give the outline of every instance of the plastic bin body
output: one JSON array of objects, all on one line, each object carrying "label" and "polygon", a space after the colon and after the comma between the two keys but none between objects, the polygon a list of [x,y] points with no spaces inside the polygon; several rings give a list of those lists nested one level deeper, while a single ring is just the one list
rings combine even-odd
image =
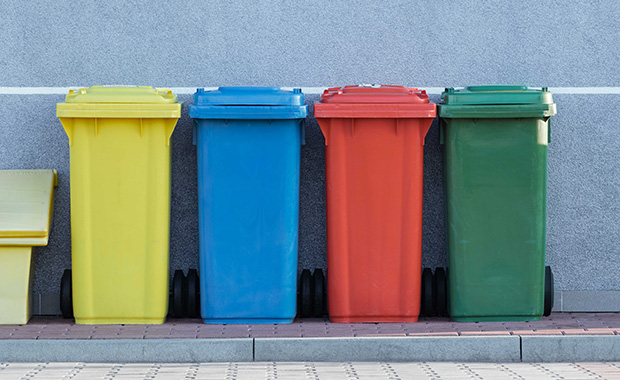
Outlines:
[{"label": "plastic bin body", "polygon": [[342,88],[331,88],[325,91],[320,103],[315,104],[315,115],[324,134],[326,147],[327,240],[328,248],[328,309],[331,321],[344,323],[365,322],[417,322],[420,309],[423,175],[423,152],[424,138],[435,116],[435,105],[429,103],[425,92],[398,86],[347,86]]},{"label": "plastic bin body", "polygon": [[444,104],[440,105],[445,153],[445,167],[446,173],[449,277],[449,308],[451,317],[457,321],[500,321],[537,320],[543,315],[546,220],[547,146],[549,139],[549,117],[556,113],[549,92],[529,90],[525,87],[485,86],[444,92]]},{"label": "plastic bin body", "polygon": [[302,121],[307,112],[302,92],[283,91],[278,88],[221,88],[216,91],[199,90],[195,95],[195,104],[189,108],[195,123],[195,142],[197,146],[198,169],[201,315],[205,323],[290,323],[296,315],[297,283],[300,146],[303,142]]},{"label": "plastic bin body", "polygon": [[0,324],[26,324],[31,316],[31,304],[32,282],[34,271],[34,247],[47,245],[49,237],[53,208],[54,188],[57,184],[57,173],[53,170],[1,170],[0,175]]},{"label": "plastic bin body", "polygon": [[59,104],[57,112],[70,139],[73,307],[77,324],[155,324],[164,322],[167,312],[169,294],[168,277],[170,198],[170,138],[180,113],[180,106],[172,92],[144,87],[95,87],[68,94],[66,103]]},{"label": "plastic bin body", "polygon": [[30,319],[32,314],[31,305],[32,282],[34,273],[34,250],[32,246],[0,246],[0,325],[15,324],[26,324]]}]

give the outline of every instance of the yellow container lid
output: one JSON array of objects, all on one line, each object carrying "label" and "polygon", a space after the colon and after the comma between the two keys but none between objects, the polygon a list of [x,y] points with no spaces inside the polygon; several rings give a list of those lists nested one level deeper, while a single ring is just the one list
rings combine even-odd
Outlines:
[{"label": "yellow container lid", "polygon": [[171,90],[154,88],[147,86],[91,86],[93,87],[70,90],[64,103],[57,103],[57,116],[61,118],[179,118],[181,113],[181,104]]},{"label": "yellow container lid", "polygon": [[57,170],[0,170],[0,246],[15,245],[46,245],[48,241],[53,207],[53,194],[54,188],[57,184]]}]

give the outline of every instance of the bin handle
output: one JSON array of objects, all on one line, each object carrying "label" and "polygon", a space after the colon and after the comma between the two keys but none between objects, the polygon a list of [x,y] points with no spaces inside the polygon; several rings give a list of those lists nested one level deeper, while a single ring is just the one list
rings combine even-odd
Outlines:
[{"label": "bin handle", "polygon": [[73,118],[66,118],[62,117],[60,118],[59,118],[62,125],[68,137],[70,146],[72,145],[73,129]]},{"label": "bin handle", "polygon": [[316,119],[319,125],[319,127],[324,137],[325,142],[325,146],[329,146],[329,138],[331,122],[329,119]]},{"label": "bin handle", "polygon": [[166,131],[167,143],[165,145],[170,146],[172,135],[175,129],[177,123],[177,119],[169,119],[165,122],[167,123],[165,131]]}]

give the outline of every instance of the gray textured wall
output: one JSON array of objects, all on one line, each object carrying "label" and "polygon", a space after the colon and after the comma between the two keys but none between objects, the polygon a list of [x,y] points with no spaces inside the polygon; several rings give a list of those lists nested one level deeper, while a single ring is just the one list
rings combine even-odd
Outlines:
[{"label": "gray textured wall", "polygon": [[[81,2],[64,0],[19,2],[0,0],[0,87],[29,87],[86,86],[94,84],[139,84],[176,87],[232,85],[325,86],[361,83],[384,83],[434,87],[500,83],[558,87],[620,86],[620,26],[620,4],[615,0],[597,1],[431,1],[237,1],[221,2],[129,1]],[[552,121],[552,140],[549,148],[548,261],[555,269],[558,290],[620,290],[619,262],[620,170],[616,159],[620,146],[620,95],[586,95],[564,94],[555,96],[559,113]],[[34,292],[57,293],[60,275],[70,262],[69,191],[69,150],[67,138],[55,116],[55,104],[63,100],[63,95],[0,95],[0,168],[58,168],[60,177],[53,230],[49,246],[38,250]],[[197,266],[196,154],[191,141],[191,123],[185,110],[173,138],[173,167],[171,268]],[[300,265],[306,268],[325,265],[325,218],[323,137],[311,116],[307,121],[307,145],[303,148],[300,217]],[[436,124],[428,134],[425,154],[424,263],[432,267],[445,262],[442,158]],[[183,94],[180,99],[189,104],[192,97]]]}]

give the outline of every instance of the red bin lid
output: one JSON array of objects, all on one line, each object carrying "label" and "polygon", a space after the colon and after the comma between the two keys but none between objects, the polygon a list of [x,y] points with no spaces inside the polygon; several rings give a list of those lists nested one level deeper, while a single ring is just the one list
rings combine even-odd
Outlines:
[{"label": "red bin lid", "polygon": [[434,118],[436,114],[436,105],[430,102],[426,91],[397,85],[348,85],[350,86],[328,88],[322,95],[320,101],[314,105],[314,114],[316,118]]},{"label": "red bin lid", "polygon": [[408,87],[395,85],[349,85],[342,87],[335,87],[325,90],[321,98],[321,103],[415,103],[429,103],[429,98],[426,91]]}]

